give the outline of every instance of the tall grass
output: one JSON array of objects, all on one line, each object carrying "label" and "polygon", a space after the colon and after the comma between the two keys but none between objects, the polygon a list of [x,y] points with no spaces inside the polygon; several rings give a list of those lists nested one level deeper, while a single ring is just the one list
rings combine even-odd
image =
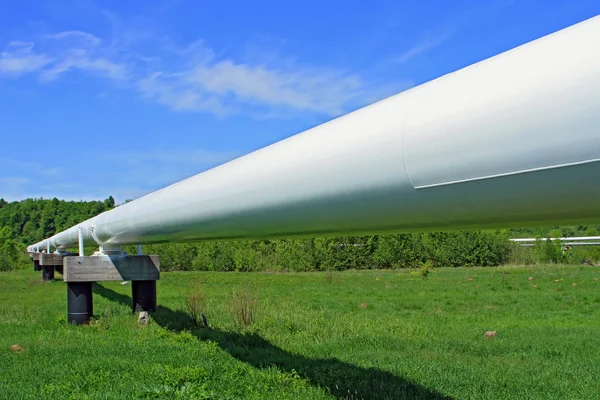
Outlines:
[{"label": "tall grass", "polygon": [[236,329],[241,330],[245,329],[251,326],[256,320],[258,310],[259,298],[259,289],[257,285],[251,284],[244,284],[244,285],[237,287],[232,290],[232,294],[227,305],[227,310]]}]

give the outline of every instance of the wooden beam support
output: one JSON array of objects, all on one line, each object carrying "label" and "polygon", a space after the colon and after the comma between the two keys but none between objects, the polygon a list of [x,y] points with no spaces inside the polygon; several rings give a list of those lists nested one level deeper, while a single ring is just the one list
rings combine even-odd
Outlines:
[{"label": "wooden beam support", "polygon": [[63,256],[59,254],[51,253],[50,254],[46,253],[39,253],[39,261],[41,266],[51,266],[62,265],[63,263]]},{"label": "wooden beam support", "polygon": [[28,252],[28,256],[34,261],[39,261],[39,257],[40,253],[36,252]]},{"label": "wooden beam support", "polygon": [[138,281],[147,281],[158,280],[160,276],[160,257],[155,255],[129,256],[131,255],[104,255],[100,256],[89,256],[85,257],[73,256],[69,256],[63,257],[63,280],[66,282],[85,282],[108,281],[123,281],[127,280]]}]

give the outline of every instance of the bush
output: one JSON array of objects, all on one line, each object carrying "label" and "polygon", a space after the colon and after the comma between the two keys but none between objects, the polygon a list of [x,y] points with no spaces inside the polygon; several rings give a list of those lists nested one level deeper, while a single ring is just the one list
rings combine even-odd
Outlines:
[{"label": "bush", "polygon": [[425,257],[421,234],[399,234],[397,235],[384,235],[379,237],[377,241],[377,245],[372,257],[374,265],[378,268],[416,268],[424,261]]},{"label": "bush", "polygon": [[206,299],[204,291],[198,286],[192,293],[188,294],[185,298],[184,304],[184,308],[185,312],[189,315],[193,322],[196,326],[200,325],[201,320],[205,326],[206,324],[206,317],[203,315],[206,311]]},{"label": "bush", "polygon": [[232,246],[225,242],[205,242],[198,245],[196,258],[193,261],[193,266],[195,270],[212,271],[234,271],[235,269],[234,252]]},{"label": "bush", "polygon": [[308,271],[315,270],[317,263],[315,255],[315,250],[314,239],[298,239],[294,240],[279,240],[275,241],[275,246],[276,264],[278,269],[300,272],[301,271]]},{"label": "bush", "polygon": [[24,263],[24,249],[19,249],[21,247],[13,237],[12,233],[9,227],[0,228],[0,271],[9,271],[17,268]]},{"label": "bush", "polygon": [[423,243],[427,259],[431,262],[434,267],[482,266],[492,266],[504,264],[508,261],[511,254],[512,245],[508,239],[507,233],[503,231],[468,231],[470,232],[430,233],[423,235]]},{"label": "bush", "polygon": [[558,239],[561,234],[561,230],[553,230],[548,237],[555,240],[536,240],[535,247],[534,246],[535,252],[539,260],[544,263],[558,263],[562,262],[566,260],[566,255],[563,249],[563,243]]},{"label": "bush", "polygon": [[257,313],[259,293],[258,286],[247,284],[247,285],[233,289],[231,298],[227,306],[227,310],[231,318],[234,325],[239,331],[247,328],[255,322]]}]

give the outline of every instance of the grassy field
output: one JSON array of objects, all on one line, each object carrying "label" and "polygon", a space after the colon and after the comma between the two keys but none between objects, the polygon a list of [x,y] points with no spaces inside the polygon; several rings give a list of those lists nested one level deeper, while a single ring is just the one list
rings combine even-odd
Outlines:
[{"label": "grassy field", "polygon": [[[143,398],[206,399],[447,399],[599,399],[600,384],[600,267],[537,266],[521,267],[435,269],[426,281],[411,271],[350,271],[334,274],[329,284],[326,273],[273,274],[263,273],[164,273],[158,284],[159,309],[148,326],[139,326],[130,309],[130,286],[108,283],[95,284],[95,320],[90,326],[79,327],[66,325],[66,287],[62,281],[42,283],[38,272],[20,271],[0,274],[0,399],[112,399]],[[233,290],[249,283],[259,288],[257,321],[245,331],[236,328],[226,308]],[[193,292],[204,293],[210,328],[196,328],[182,308],[186,297]],[[484,338],[485,331],[497,331],[497,337]],[[10,349],[17,343],[24,351]]]}]

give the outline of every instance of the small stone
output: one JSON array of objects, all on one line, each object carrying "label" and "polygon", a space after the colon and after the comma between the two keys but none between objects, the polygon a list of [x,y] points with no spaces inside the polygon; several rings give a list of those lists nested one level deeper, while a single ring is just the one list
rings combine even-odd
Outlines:
[{"label": "small stone", "polygon": [[365,303],[363,303],[359,306],[363,309],[366,309],[367,308],[367,304]]},{"label": "small stone", "polygon": [[533,287],[536,288],[539,286],[536,284],[534,284]]},{"label": "small stone", "polygon": [[150,318],[150,317],[148,313],[149,312],[143,311],[139,313],[138,318],[138,325],[148,325]]},{"label": "small stone", "polygon": [[22,352],[25,350],[18,344],[16,344],[11,346],[11,350],[15,352]]},{"label": "small stone", "polygon": [[486,338],[489,337],[493,337],[497,336],[497,331],[489,331],[485,332],[483,336]]},{"label": "small stone", "polygon": [[121,285],[127,285],[130,283],[126,281],[124,281],[119,284]]},{"label": "small stone", "polygon": [[577,283],[573,283],[572,286],[577,286]]},{"label": "small stone", "polygon": [[596,278],[593,278],[594,281],[598,281],[600,279]]},{"label": "small stone", "polygon": [[555,279],[555,283],[557,283],[561,281],[557,279],[556,281]]},{"label": "small stone", "polygon": [[468,281],[473,281],[474,279],[473,278],[469,278]]},{"label": "small stone", "polygon": [[533,277],[529,277],[528,279],[529,281],[533,281],[535,279]]}]

